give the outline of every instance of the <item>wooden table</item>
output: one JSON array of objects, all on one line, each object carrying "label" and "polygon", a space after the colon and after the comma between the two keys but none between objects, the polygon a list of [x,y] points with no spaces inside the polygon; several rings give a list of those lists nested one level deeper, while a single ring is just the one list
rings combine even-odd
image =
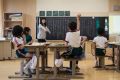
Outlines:
[{"label": "wooden table", "polygon": [[120,71],[120,42],[119,44],[115,44],[117,48],[117,52],[116,59],[117,57],[116,65],[116,69],[119,73]]},{"label": "wooden table", "polygon": [[[55,66],[56,52],[57,50],[62,51],[64,51],[69,47],[64,45],[65,44],[59,44],[51,43],[51,44],[46,46],[45,42],[44,44],[40,43],[36,43],[38,42],[34,43],[31,45],[25,45],[26,48],[33,49],[36,51],[37,61],[36,74],[36,79],[34,80],[39,80],[39,55],[40,51],[46,51],[46,49],[50,48],[50,50],[54,51],[54,69],[53,67],[54,71],[53,69],[54,73],[53,77],[55,78],[57,75],[57,67]],[[40,65],[43,66],[45,69],[45,64]],[[48,44],[48,43],[47,42],[47,44]],[[43,60],[43,62],[44,62],[44,61]],[[27,80],[27,79],[26,78],[26,80]],[[33,79],[32,78],[32,80],[33,80]]]},{"label": "wooden table", "polygon": [[51,44],[47,47],[54,51],[54,76],[52,77],[56,77],[57,75],[57,67],[55,65],[56,54],[57,50],[62,51],[64,51],[69,47],[64,45],[64,44],[53,44],[55,43]]},{"label": "wooden table", "polygon": [[[113,57],[114,65],[116,66],[116,70],[119,71],[120,71],[120,42],[109,42],[109,44],[113,46]],[[115,55],[114,47],[115,48],[116,46],[117,50],[117,54]],[[115,61],[115,56],[116,58],[116,64]]]},{"label": "wooden table", "polygon": [[39,80],[39,56],[41,51],[45,51],[46,49],[46,44],[44,43],[39,43],[35,42],[31,45],[25,45],[26,48],[35,50],[36,56],[37,56],[37,60],[36,73],[36,79],[30,79],[33,80]]},{"label": "wooden table", "polygon": [[113,53],[112,60],[113,64],[111,65],[115,66],[115,50],[116,44],[119,44],[119,42],[108,42],[109,45],[112,45],[112,55]]}]

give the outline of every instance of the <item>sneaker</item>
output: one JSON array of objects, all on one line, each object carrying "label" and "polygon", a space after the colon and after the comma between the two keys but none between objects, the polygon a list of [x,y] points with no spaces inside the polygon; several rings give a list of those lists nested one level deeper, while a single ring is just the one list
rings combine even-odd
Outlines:
[{"label": "sneaker", "polygon": [[32,74],[25,74],[25,76],[29,76],[27,77],[32,78]]}]

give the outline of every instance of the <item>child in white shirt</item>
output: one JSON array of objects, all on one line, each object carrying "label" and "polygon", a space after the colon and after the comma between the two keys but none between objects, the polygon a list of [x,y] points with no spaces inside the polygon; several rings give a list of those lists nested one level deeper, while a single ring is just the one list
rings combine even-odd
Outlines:
[{"label": "child in white shirt", "polygon": [[95,52],[96,62],[96,66],[94,67],[104,67],[104,59],[105,53],[105,49],[107,45],[107,38],[105,37],[104,36],[105,31],[104,28],[98,28],[98,36],[94,38],[93,42],[95,43],[96,47],[95,51],[96,53]]},{"label": "child in white shirt", "polygon": [[[81,57],[82,53],[81,41],[80,32],[80,15],[77,15],[77,22],[78,23],[74,22],[69,23],[68,28],[69,28],[69,32],[66,33],[66,38],[65,39],[66,43],[64,44],[71,46],[73,48],[72,51],[72,53],[68,56],[71,58],[76,58]],[[80,68],[78,66],[78,60],[76,63],[76,68]],[[70,60],[70,68],[72,68],[72,63]]]}]

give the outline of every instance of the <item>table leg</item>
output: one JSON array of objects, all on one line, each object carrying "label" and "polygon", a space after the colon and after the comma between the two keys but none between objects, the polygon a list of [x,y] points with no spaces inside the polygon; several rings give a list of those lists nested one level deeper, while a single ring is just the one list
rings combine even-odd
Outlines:
[{"label": "table leg", "polygon": [[41,52],[43,53],[41,57],[41,62],[42,60],[41,67],[43,73],[45,70],[45,52]]},{"label": "table leg", "polygon": [[57,68],[55,64],[56,54],[57,49],[55,49],[54,52],[54,77],[58,76],[57,75]]},{"label": "table leg", "polygon": [[120,71],[120,46],[117,46],[118,51],[117,54],[117,71]]},{"label": "table leg", "polygon": [[76,60],[73,60],[72,63],[72,76],[76,75],[75,74],[75,70],[76,64]]},{"label": "table leg", "polygon": [[36,73],[36,80],[39,80],[39,48],[36,48],[36,52],[37,60]]},{"label": "table leg", "polygon": [[115,49],[114,51],[115,47],[113,44],[113,55],[112,60],[114,66],[115,64]]},{"label": "table leg", "polygon": [[43,51],[46,52],[44,54],[45,58],[44,56],[45,60],[44,58],[44,64],[47,69],[48,65],[48,54],[47,50]]}]

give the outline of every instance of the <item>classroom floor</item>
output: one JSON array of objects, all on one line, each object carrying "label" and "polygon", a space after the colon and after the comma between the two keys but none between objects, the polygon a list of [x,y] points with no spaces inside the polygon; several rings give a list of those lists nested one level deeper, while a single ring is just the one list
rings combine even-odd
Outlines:
[{"label": "classroom floor", "polygon": [[[70,79],[73,80],[120,80],[120,73],[117,72],[113,70],[98,70],[92,67],[94,66],[94,61],[93,56],[89,55],[89,57],[86,57],[86,59],[82,61],[79,62],[80,72],[84,73],[84,76],[83,74],[84,79]],[[0,61],[0,80],[11,80],[9,79],[8,79],[8,75],[14,75],[14,72],[18,71],[19,65],[19,60],[9,60],[5,61]],[[53,64],[53,56],[51,55],[49,55],[49,65],[52,66]],[[107,59],[106,60],[106,64],[111,63],[111,61]],[[64,62],[65,66],[68,66],[69,64],[68,62]],[[10,79],[13,80],[22,80],[20,79]]]}]

